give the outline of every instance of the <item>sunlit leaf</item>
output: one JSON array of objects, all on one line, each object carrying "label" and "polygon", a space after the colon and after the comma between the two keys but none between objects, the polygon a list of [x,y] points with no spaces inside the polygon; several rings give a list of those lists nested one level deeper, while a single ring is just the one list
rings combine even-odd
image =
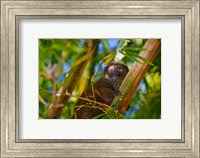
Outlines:
[{"label": "sunlit leaf", "polygon": [[[142,60],[143,61],[148,64],[153,66],[154,64],[145,58],[142,57],[137,54],[137,53],[129,51],[126,51],[125,55],[126,53],[130,55],[127,56],[131,57],[130,54],[134,57],[132,58],[138,58],[137,61],[138,63],[139,60],[138,59]],[[141,62],[140,61],[140,63],[141,63]]]},{"label": "sunlit leaf", "polygon": [[133,61],[133,57],[129,55],[124,51],[120,51],[118,52],[122,54],[131,60],[132,61]]},{"label": "sunlit leaf", "polygon": [[75,67],[88,59],[89,54],[87,54],[83,56],[77,60],[72,64],[71,69]]},{"label": "sunlit leaf", "polygon": [[105,57],[105,59],[104,63],[107,64],[111,62],[115,57],[116,53],[110,53],[109,55]]},{"label": "sunlit leaf", "polygon": [[143,42],[143,39],[136,39],[135,42],[137,46],[142,46]]},{"label": "sunlit leaf", "polygon": [[81,95],[83,91],[84,91],[85,87],[85,80],[82,79],[80,82],[79,87],[79,91]]},{"label": "sunlit leaf", "polygon": [[124,39],[120,40],[120,42],[118,48],[123,48],[128,45],[128,43],[131,41],[129,40]]}]

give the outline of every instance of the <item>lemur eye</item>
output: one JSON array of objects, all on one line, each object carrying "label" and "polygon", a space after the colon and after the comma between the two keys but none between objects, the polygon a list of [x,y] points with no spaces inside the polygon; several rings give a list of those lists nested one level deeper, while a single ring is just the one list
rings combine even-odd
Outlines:
[{"label": "lemur eye", "polygon": [[117,71],[120,72],[122,72],[122,68],[121,67],[117,67]]},{"label": "lemur eye", "polygon": [[117,67],[116,70],[117,70],[116,73],[118,75],[120,75],[123,70],[121,67]]}]

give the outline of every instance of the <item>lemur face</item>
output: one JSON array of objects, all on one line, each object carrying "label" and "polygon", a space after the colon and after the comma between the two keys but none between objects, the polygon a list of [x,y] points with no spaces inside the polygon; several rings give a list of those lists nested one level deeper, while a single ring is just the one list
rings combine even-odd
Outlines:
[{"label": "lemur face", "polygon": [[125,64],[121,63],[113,63],[109,64],[105,69],[104,72],[104,76],[108,79],[114,82],[116,82],[116,81],[121,83],[125,77],[129,70],[127,66]]}]

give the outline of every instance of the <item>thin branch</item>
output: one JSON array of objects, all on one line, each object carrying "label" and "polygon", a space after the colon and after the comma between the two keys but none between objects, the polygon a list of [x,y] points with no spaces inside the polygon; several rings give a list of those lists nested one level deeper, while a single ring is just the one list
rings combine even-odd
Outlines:
[{"label": "thin branch", "polygon": [[39,97],[39,101],[44,105],[47,107],[49,106],[47,102],[46,104],[46,102],[40,94]]},{"label": "thin branch", "polygon": [[[106,104],[99,102],[86,98],[79,96],[72,95],[71,93],[63,93],[62,95],[69,96],[67,97],[72,97],[87,101],[87,102],[94,103],[94,106],[96,104],[105,108],[110,108],[110,106]],[[52,93],[51,91],[47,90],[40,90],[41,92]],[[57,95],[61,95],[61,94],[62,93],[57,93]]]}]

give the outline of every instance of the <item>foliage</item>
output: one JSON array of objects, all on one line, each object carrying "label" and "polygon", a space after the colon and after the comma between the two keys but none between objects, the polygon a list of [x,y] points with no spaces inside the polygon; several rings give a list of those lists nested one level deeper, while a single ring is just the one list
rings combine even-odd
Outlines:
[{"label": "foliage", "polygon": [[[145,39],[100,39],[97,50],[95,55],[89,62],[82,75],[80,80],[67,103],[64,109],[62,114],[62,118],[69,118],[74,115],[74,106],[76,105],[78,98],[82,93],[86,89],[93,84],[102,76],[104,67],[109,63],[115,61],[121,61],[125,63],[130,67],[134,62],[139,62],[142,60],[147,63],[151,65],[150,69],[146,74],[131,102],[129,109],[124,116],[117,111],[110,107],[105,112],[105,113],[95,117],[96,118],[112,119],[115,118],[119,119],[126,118],[128,119],[133,118],[141,119],[142,118],[148,118],[148,119],[161,117],[161,51],[153,63],[137,55],[144,48],[142,48],[145,42]],[[88,57],[83,57],[76,60],[77,57],[87,49],[85,43],[88,41],[85,39],[40,39],[39,42],[39,118],[45,118],[48,108],[57,91],[61,87],[65,77],[68,73],[72,65],[78,65]]]}]

